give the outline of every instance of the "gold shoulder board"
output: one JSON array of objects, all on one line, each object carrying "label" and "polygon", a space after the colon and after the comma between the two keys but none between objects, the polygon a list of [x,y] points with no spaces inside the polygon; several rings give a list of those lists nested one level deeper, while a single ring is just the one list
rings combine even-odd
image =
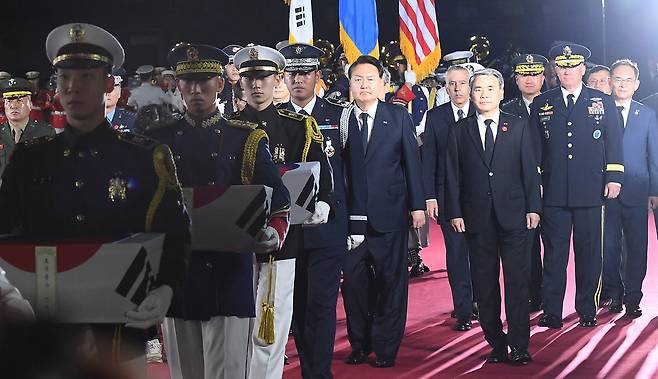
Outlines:
[{"label": "gold shoulder board", "polygon": [[121,141],[148,149],[152,148],[156,146],[156,141],[148,137],[138,134],[130,132],[118,132],[118,139]]},{"label": "gold shoulder board", "polygon": [[296,120],[297,121],[303,121],[306,116],[300,114],[286,109],[277,109],[277,113],[282,116],[285,117]]},{"label": "gold shoulder board", "polygon": [[253,130],[257,128],[259,124],[251,122],[235,119],[228,119],[227,122],[230,127],[241,129]]}]

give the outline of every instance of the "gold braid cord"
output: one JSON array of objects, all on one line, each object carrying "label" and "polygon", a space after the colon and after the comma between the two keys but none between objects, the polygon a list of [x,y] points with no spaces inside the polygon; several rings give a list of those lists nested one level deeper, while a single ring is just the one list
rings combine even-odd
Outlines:
[{"label": "gold braid cord", "polygon": [[273,281],[275,280],[274,273],[274,259],[273,255],[270,255],[268,265],[269,272],[268,275],[268,290],[266,300],[261,303],[261,319],[259,324],[258,337],[261,341],[268,345],[274,344],[275,340],[274,324],[275,320],[274,313],[274,308]]},{"label": "gold braid cord", "polygon": [[267,141],[269,141],[268,137],[265,131],[261,129],[256,129],[250,133],[244,145],[241,175],[242,185],[248,185],[252,183],[255,166],[256,156],[260,140],[264,138]]},{"label": "gold braid cord", "polygon": [[306,135],[304,148],[302,154],[302,162],[306,162],[308,153],[312,142],[317,142],[322,146],[324,140],[321,132],[316,121],[311,115],[305,118]]},{"label": "gold braid cord", "polygon": [[145,227],[145,232],[150,232],[152,228],[153,220],[167,189],[173,189],[180,190],[180,185],[177,178],[176,170],[171,150],[167,145],[158,145],[153,152],[153,162],[156,173],[159,179],[158,185],[147,211]]}]

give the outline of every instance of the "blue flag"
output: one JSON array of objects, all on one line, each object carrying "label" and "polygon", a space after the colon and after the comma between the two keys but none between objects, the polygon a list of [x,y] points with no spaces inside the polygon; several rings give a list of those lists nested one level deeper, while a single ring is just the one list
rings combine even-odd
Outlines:
[{"label": "blue flag", "polygon": [[378,58],[379,54],[377,13],[375,0],[339,0],[339,12],[340,40],[349,63],[353,62],[361,55],[370,55]]}]

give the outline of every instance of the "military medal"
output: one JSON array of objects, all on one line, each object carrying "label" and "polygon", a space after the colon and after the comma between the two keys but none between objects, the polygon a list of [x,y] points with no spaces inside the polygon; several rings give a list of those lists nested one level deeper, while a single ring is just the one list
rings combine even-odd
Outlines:
[{"label": "military medal", "polygon": [[332,145],[332,140],[329,138],[327,138],[326,143],[325,152],[328,158],[332,157],[335,153],[335,149]]},{"label": "military medal", "polygon": [[274,149],[273,160],[278,163],[284,163],[285,161],[285,148],[281,145],[280,144],[274,147]]},{"label": "military medal", "polygon": [[122,201],[126,201],[127,189],[127,185],[126,180],[122,179],[117,176],[109,180],[108,187],[108,198],[111,202]]},{"label": "military medal", "polygon": [[602,133],[600,129],[596,129],[593,133],[593,137],[595,140],[600,138]]}]

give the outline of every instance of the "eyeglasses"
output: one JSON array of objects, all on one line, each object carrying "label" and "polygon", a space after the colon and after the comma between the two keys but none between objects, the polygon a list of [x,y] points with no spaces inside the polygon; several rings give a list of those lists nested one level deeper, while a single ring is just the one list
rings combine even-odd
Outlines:
[{"label": "eyeglasses", "polygon": [[614,77],[613,79],[614,83],[619,84],[623,83],[624,84],[629,84],[634,83],[636,79],[634,78],[628,78]]}]

